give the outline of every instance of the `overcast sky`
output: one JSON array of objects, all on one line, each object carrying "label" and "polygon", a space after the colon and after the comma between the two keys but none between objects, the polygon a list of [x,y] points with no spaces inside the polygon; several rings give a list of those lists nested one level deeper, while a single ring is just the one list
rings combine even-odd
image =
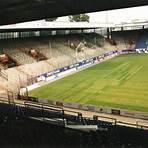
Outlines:
[{"label": "overcast sky", "polygon": [[[139,7],[123,9],[108,11],[99,12],[93,13],[89,13],[90,17],[90,22],[106,22],[104,23],[109,22],[117,23],[124,22],[131,22],[132,20],[141,19],[139,20],[147,19],[148,21],[148,6],[142,6],[144,7]],[[63,18],[59,18],[58,21],[66,21],[69,19],[66,17],[61,17]]]}]

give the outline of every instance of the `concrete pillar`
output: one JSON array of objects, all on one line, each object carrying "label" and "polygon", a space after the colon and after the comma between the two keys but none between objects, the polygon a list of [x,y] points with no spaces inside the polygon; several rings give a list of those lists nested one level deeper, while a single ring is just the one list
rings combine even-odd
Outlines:
[{"label": "concrete pillar", "polygon": [[111,29],[107,28],[107,37],[109,40],[110,36],[110,30]]},{"label": "concrete pillar", "polygon": [[143,31],[145,28],[143,24],[143,26]]}]

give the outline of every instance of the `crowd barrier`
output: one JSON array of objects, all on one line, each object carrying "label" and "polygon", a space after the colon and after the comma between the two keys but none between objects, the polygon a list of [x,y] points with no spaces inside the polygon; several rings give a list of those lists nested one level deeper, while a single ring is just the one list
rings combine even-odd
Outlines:
[{"label": "crowd barrier", "polygon": [[104,107],[91,105],[76,103],[74,103],[59,101],[55,101],[43,99],[38,99],[38,102],[43,103],[45,103],[51,105],[58,105],[56,106],[71,108],[81,110],[94,112],[99,113],[103,113],[115,115],[121,116],[134,118],[148,120],[148,113],[144,112],[132,111],[124,109],[120,109],[108,107]]}]

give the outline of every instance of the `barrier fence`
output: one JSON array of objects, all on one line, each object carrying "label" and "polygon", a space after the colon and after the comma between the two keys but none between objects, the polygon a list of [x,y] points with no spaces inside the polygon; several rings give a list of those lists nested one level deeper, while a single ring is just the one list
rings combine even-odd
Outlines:
[{"label": "barrier fence", "polygon": [[60,101],[53,101],[48,99],[44,99],[32,97],[26,97],[22,96],[21,100],[26,100],[35,102],[48,105],[52,105],[62,107],[70,108],[74,109],[87,111],[99,113],[111,114],[114,115],[127,117],[140,119],[147,120],[148,120],[148,113],[146,112],[131,111],[131,110],[122,109],[107,107],[90,105],[77,103],[68,102]]},{"label": "barrier fence", "polygon": [[124,122],[119,121],[115,118],[106,117],[102,116],[98,116],[94,114],[92,118],[88,117],[83,117],[83,114],[80,112],[72,111],[68,109],[63,109],[63,107],[54,105],[54,103],[51,105],[38,102],[26,101],[23,103],[19,103],[13,102],[13,104],[8,101],[4,100],[0,100],[0,105],[1,103],[10,105],[14,110],[11,109],[11,113],[13,113],[12,110],[16,116],[18,113],[19,117],[24,118],[24,116],[28,118],[31,118],[39,120],[46,122],[57,124],[61,126],[64,126],[68,124],[73,125],[77,124],[80,125],[98,125],[98,127],[106,128],[110,128],[117,125],[122,126],[133,127],[135,128],[148,130],[148,123],[147,125],[143,122],[145,121],[137,121],[135,124]]}]

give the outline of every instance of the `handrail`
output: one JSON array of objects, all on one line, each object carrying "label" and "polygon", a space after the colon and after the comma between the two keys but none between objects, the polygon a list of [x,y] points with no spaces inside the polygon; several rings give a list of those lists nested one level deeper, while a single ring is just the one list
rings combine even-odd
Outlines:
[{"label": "handrail", "polygon": [[[57,109],[54,105],[55,109],[51,108],[54,106],[46,106],[39,104],[39,106],[31,104],[26,104],[25,106],[25,103],[12,102],[14,103],[14,105],[22,106],[26,108],[27,110],[27,106],[34,107],[38,108],[39,109],[43,112],[47,109],[47,111],[53,110],[54,111],[58,111],[58,112],[60,111],[63,116],[63,123],[64,121],[64,115],[70,115],[65,113],[65,112],[74,113],[78,113],[83,114],[79,112],[69,111],[71,110],[65,110],[62,108],[57,107]],[[109,117],[97,116],[95,117],[99,117],[101,118],[115,120],[115,125],[119,125],[122,124],[129,127],[131,126],[137,128],[141,127],[139,128],[143,129],[144,128],[148,129],[148,126],[139,124],[138,123],[142,121],[137,121],[135,124],[126,122],[118,121],[117,119]],[[0,98],[0,102],[5,103],[9,105],[11,103],[7,100],[1,100]],[[88,117],[81,117],[85,119]],[[87,118],[90,119],[94,119],[92,118]],[[76,115],[79,116],[79,114]],[[147,120],[146,123],[148,123]],[[105,121],[108,122],[110,121]],[[62,110],[59,110],[60,109]],[[43,117],[44,119],[44,116]]]},{"label": "handrail", "polygon": [[[138,121],[136,122],[137,126],[137,127],[146,128],[148,129],[148,121]],[[141,123],[147,123],[147,127],[146,125],[138,124]]]},{"label": "handrail", "polygon": [[64,110],[66,112],[73,113],[80,114],[80,112],[72,111],[67,109],[63,109],[63,107],[60,107],[56,105],[50,105],[46,103],[35,102],[29,101],[25,101],[24,104],[28,105],[28,103],[31,103],[33,105],[39,105],[43,106],[43,107],[48,109],[48,107],[52,107],[58,109]]},{"label": "handrail", "polygon": [[27,108],[28,107],[32,107],[32,109],[36,109],[35,108],[43,111],[48,110],[49,111],[50,110],[51,111],[55,111],[62,112],[63,110],[54,109],[49,107],[47,108],[43,106],[37,106],[29,105],[24,106]]},{"label": "handrail", "polygon": [[124,122],[120,121],[115,122],[118,124],[116,125],[122,124],[126,126],[129,126],[127,125],[131,126],[138,127],[136,123],[135,124],[133,123]]},{"label": "handrail", "polygon": [[35,106],[33,107],[37,106],[41,106],[45,108],[52,107],[52,108],[61,109],[62,110],[64,108],[54,105],[50,105],[46,103],[44,104],[45,103],[33,102],[29,101],[25,101],[24,104],[26,105]]},{"label": "handrail", "polygon": [[116,121],[114,123],[116,124],[117,123],[117,119],[115,118],[103,116],[97,115],[93,115],[100,118],[101,118],[113,120]]},{"label": "handrail", "polygon": [[81,112],[71,111],[73,110],[64,109],[65,113],[66,112],[72,113],[81,114]]}]

